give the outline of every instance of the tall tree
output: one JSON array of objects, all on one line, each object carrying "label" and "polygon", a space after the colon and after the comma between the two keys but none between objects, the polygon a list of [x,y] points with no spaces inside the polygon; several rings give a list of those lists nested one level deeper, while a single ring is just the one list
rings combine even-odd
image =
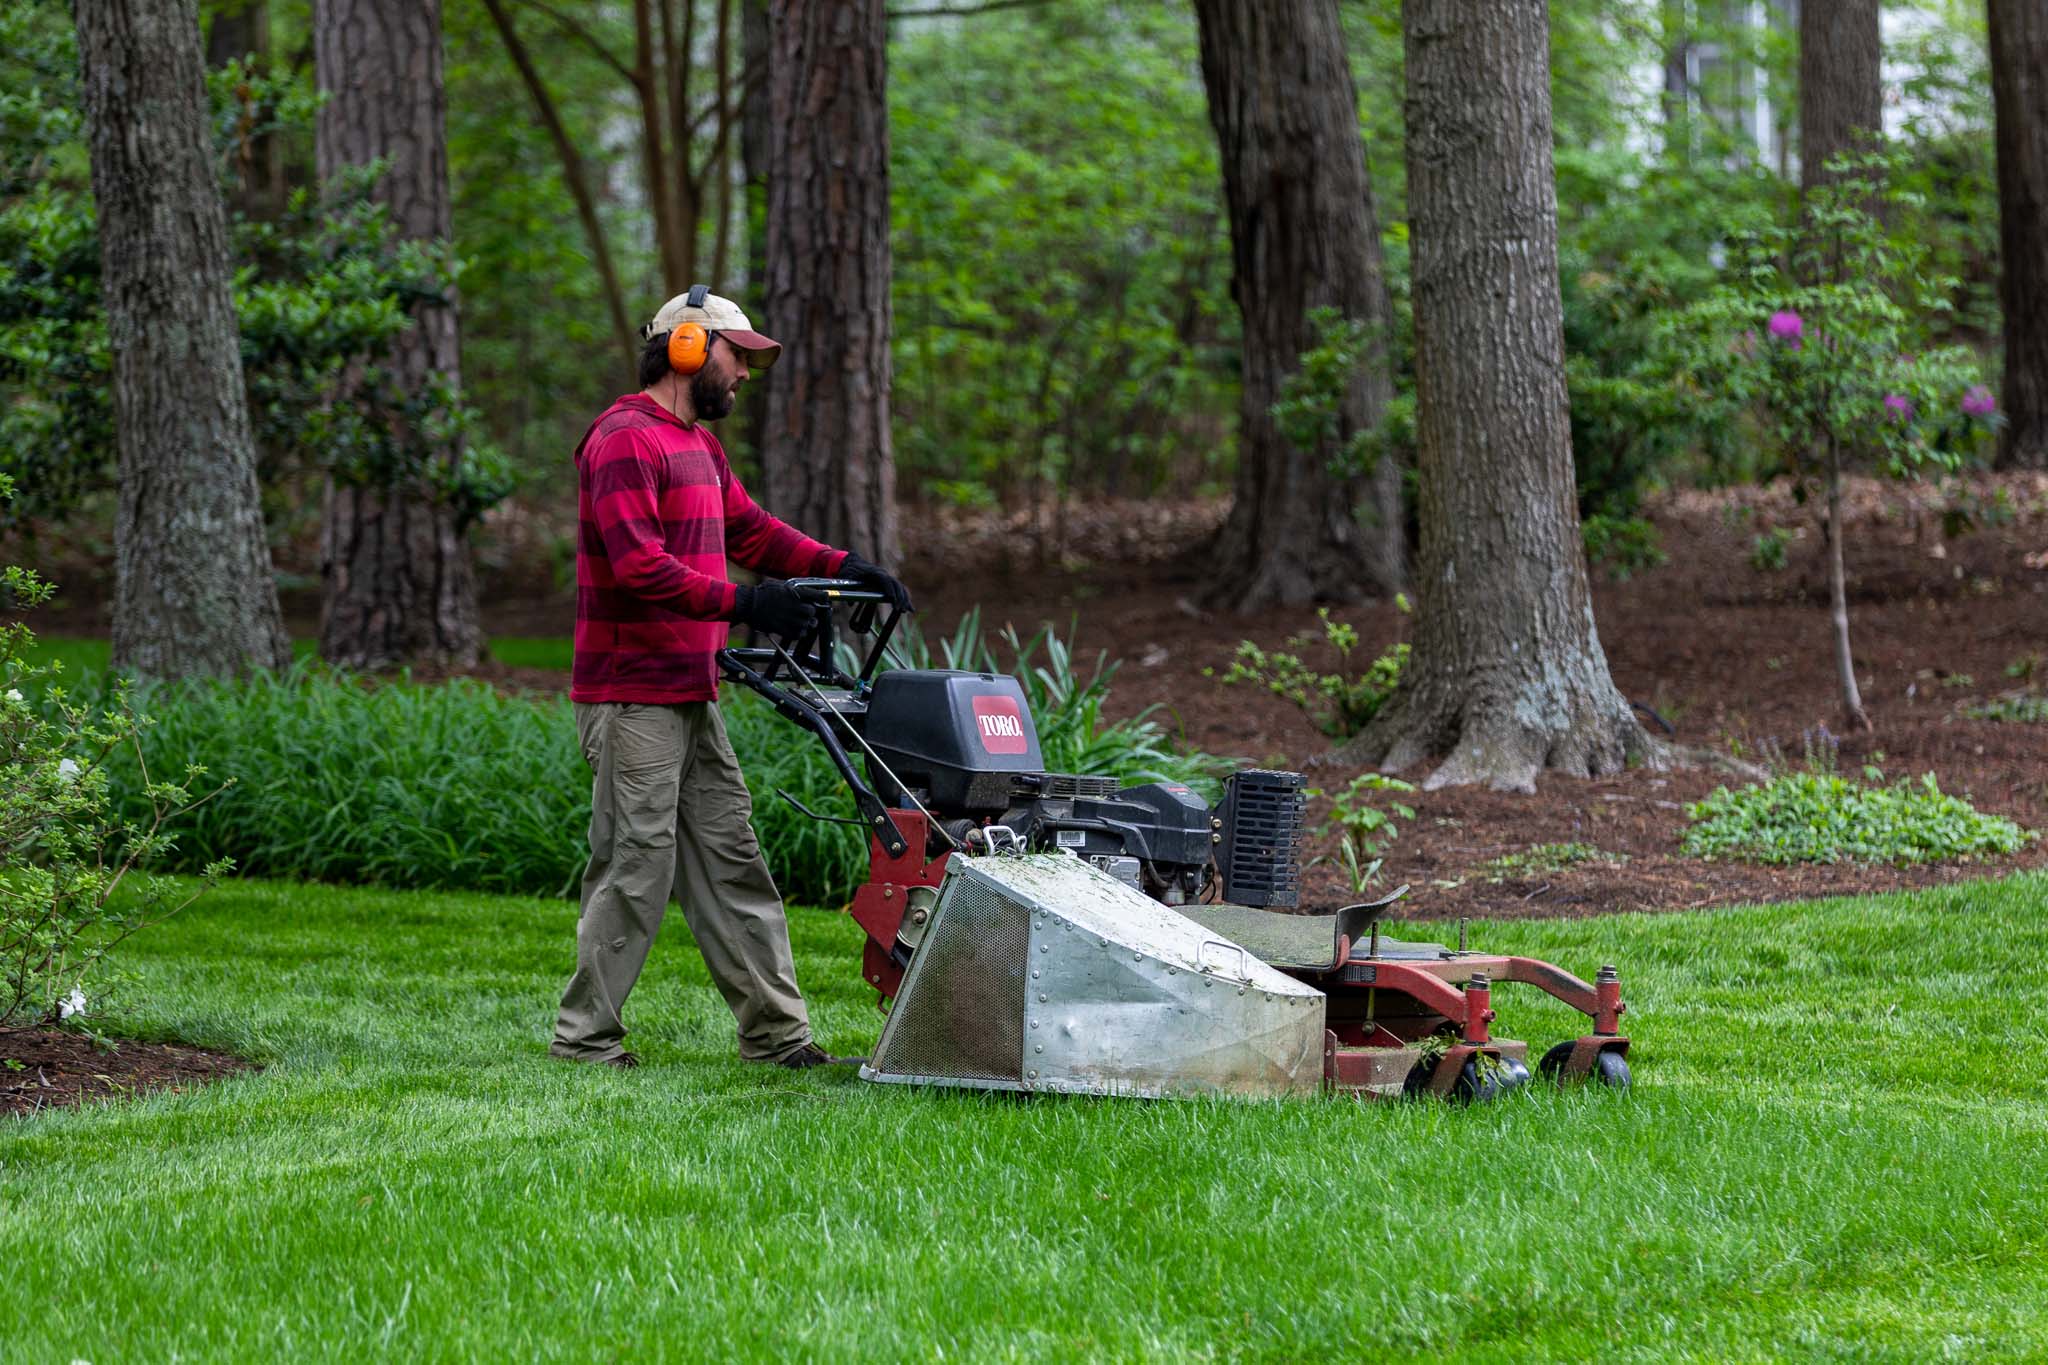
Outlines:
[{"label": "tall tree", "polygon": [[758,452],[767,507],[813,534],[889,565],[898,556],[891,429],[889,134],[886,89],[886,18],[882,0],[773,0],[771,16],[771,114],[763,327],[785,344],[774,370]]},{"label": "tall tree", "polygon": [[[427,451],[420,468],[362,480],[329,479],[323,540],[322,657],[358,669],[418,659],[468,665],[479,656],[482,638],[465,525],[441,489],[458,481],[464,457],[460,442],[449,441]],[[451,234],[439,0],[315,0],[312,40],[319,86],[326,97],[316,123],[316,161],[321,179],[382,159],[389,163],[373,191],[401,233],[416,240],[445,241]],[[398,390],[422,405],[435,405],[435,390],[459,391],[458,310],[453,295],[418,302],[411,329],[394,343],[392,363]]]},{"label": "tall tree", "polygon": [[1344,756],[1399,771],[1432,754],[1449,754],[1425,785],[1475,783],[1528,792],[1544,767],[1585,775],[1619,770],[1632,756],[1661,760],[1613,682],[1597,635],[1577,516],[1564,365],[1545,0],[1405,0],[1407,161],[1417,350],[1420,542],[1415,638],[1395,696]]},{"label": "tall tree", "polygon": [[102,0],[75,6],[83,93],[102,260],[101,292],[108,315],[119,461],[113,663],[146,676],[226,675],[283,665],[289,658],[262,520],[234,307],[225,216],[212,161],[200,33],[194,0]]},{"label": "tall tree", "polygon": [[1999,465],[2048,469],[2048,8],[2038,0],[1989,0],[1989,30],[2000,213],[2001,302],[2003,311],[2004,371],[2002,398],[2007,423],[2000,437]]},{"label": "tall tree", "polygon": [[1827,162],[1838,155],[1873,148],[1882,138],[1881,32],[1879,0],[1801,0],[1799,15],[1800,152],[1802,189],[1808,191],[1835,178],[1827,169]]},{"label": "tall tree", "polygon": [[[1234,293],[1243,321],[1243,366],[1235,501],[1212,558],[1217,598],[1243,610],[1355,598],[1368,583],[1391,593],[1406,581],[1400,471],[1390,458],[1378,461],[1367,490],[1329,468],[1337,449],[1355,433],[1377,427],[1392,392],[1385,351],[1391,312],[1353,85],[1335,0],[1196,0],[1203,73],[1219,150],[1233,243]],[[1318,341],[1308,313],[1325,306],[1368,328],[1368,353],[1343,396],[1333,438],[1304,449],[1283,433],[1272,412],[1283,382]],[[1369,499],[1371,527],[1361,527],[1353,508]]]}]

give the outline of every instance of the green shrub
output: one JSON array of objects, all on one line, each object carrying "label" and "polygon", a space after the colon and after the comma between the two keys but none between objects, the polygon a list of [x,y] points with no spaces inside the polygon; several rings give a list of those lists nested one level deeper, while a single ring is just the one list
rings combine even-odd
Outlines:
[{"label": "green shrub", "polygon": [[1778,864],[1851,860],[1910,864],[2013,852],[2034,836],[2006,818],[1982,814],[1964,800],[1941,792],[1933,774],[1887,787],[1866,787],[1827,773],[1793,773],[1737,791],[1722,788],[1687,808],[1690,823],[1682,847],[1689,856]]},{"label": "green shrub", "polygon": [[[169,859],[185,870],[231,856],[250,874],[396,886],[560,895],[572,893],[587,855],[590,785],[567,698],[504,694],[471,679],[428,685],[402,680],[374,685],[304,662],[282,675],[162,685],[143,693],[156,722],[143,738],[151,768],[172,771],[199,755],[238,780],[234,788],[194,813]],[[864,875],[867,848],[858,834],[801,816],[775,794],[779,788],[820,813],[851,815],[852,803],[821,747],[745,690],[727,687],[722,712],[754,798],[754,821],[770,865],[787,896],[810,904],[842,902]],[[1024,643],[1008,632],[1003,641],[1033,705],[1049,767],[1141,780],[1189,780],[1215,791],[1216,759],[1178,751],[1148,715],[1109,723],[1102,711],[1114,665],[1099,658],[1092,674],[1078,673],[1065,642],[1049,630]],[[976,667],[996,671],[997,657],[976,629],[961,641]],[[115,775],[113,797],[131,812],[144,797],[139,785]]]},{"label": "green shrub", "polygon": [[1382,850],[1398,836],[1398,819],[1414,820],[1416,811],[1405,803],[1393,800],[1384,810],[1375,804],[1377,792],[1414,792],[1412,783],[1375,772],[1366,772],[1353,779],[1344,790],[1333,796],[1331,818],[1316,830],[1321,837],[1340,830],[1341,837],[1336,858],[1353,893],[1362,893],[1376,880],[1383,864]]},{"label": "green shrub", "polygon": [[[1296,652],[1310,644],[1309,636],[1289,636],[1284,650],[1266,651],[1251,640],[1240,641],[1230,666],[1218,679],[1225,685],[1252,685],[1265,688],[1296,706],[1321,732],[1334,738],[1345,738],[1362,731],[1392,696],[1410,649],[1405,642],[1376,657],[1356,676],[1348,676],[1349,659],[1358,639],[1355,627],[1332,619],[1328,608],[1318,609],[1326,643],[1338,653],[1338,670],[1326,674],[1313,668]],[[1215,676],[1213,669],[1204,669],[1204,676]]]},{"label": "green shrub", "polygon": [[[75,701],[55,681],[59,670],[26,660],[34,635],[18,620],[0,627],[0,859],[0,1027],[16,1021],[52,1022],[89,1011],[83,985],[92,982],[96,996],[108,985],[108,955],[134,933],[178,911],[197,893],[142,874],[142,867],[172,850],[166,823],[208,799],[190,794],[205,769],[185,764],[179,781],[152,780],[140,764],[130,773],[125,760],[141,757],[138,739],[149,723],[131,708],[125,690],[116,686],[98,706]],[[0,572],[0,610],[21,611],[47,602],[53,589],[31,572],[10,565]],[[118,812],[117,781],[133,791],[126,819]],[[197,866],[209,882],[229,870],[222,862]],[[0,474],[0,503],[12,495],[12,480]],[[126,883],[130,891],[115,902],[115,892]]]},{"label": "green shrub", "polygon": [[1624,581],[1633,575],[1662,565],[1667,561],[1654,526],[1644,519],[1595,513],[1582,521],[1582,538],[1589,563],[1615,580]]},{"label": "green shrub", "polygon": [[1969,718],[2010,723],[2037,724],[2048,723],[2048,696],[2030,692],[2019,692],[2004,695],[1967,708],[1965,713]]},{"label": "green shrub", "polygon": [[1786,528],[1773,528],[1759,533],[1755,536],[1749,558],[1752,567],[1761,572],[1774,572],[1783,570],[1787,565],[1788,549],[1794,534]]}]

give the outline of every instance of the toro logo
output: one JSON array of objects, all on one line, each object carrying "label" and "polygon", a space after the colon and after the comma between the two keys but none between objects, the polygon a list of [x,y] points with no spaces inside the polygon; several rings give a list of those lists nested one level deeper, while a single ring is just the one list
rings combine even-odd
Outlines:
[{"label": "toro logo", "polygon": [[1026,753],[1028,745],[1022,718],[1016,701],[1010,697],[983,695],[972,698],[978,734],[986,752],[1001,755]]}]

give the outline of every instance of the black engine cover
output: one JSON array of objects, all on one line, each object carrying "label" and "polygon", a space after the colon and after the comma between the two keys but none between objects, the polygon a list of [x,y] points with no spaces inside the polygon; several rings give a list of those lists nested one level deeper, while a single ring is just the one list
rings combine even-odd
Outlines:
[{"label": "black engine cover", "polygon": [[[1043,764],[1036,728],[1020,684],[1010,676],[955,670],[889,670],[875,677],[862,731],[868,743],[906,787],[923,792],[929,809],[944,817],[1001,813],[1011,804],[1013,774],[1040,774]],[[901,791],[870,763],[869,780],[886,804],[901,804]]]}]

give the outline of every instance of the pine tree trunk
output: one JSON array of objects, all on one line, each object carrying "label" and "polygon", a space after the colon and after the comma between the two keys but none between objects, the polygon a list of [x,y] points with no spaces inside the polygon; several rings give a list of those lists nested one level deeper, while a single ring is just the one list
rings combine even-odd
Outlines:
[{"label": "pine tree trunk", "polygon": [[199,25],[194,0],[101,0],[75,7],[82,85],[102,260],[102,294],[109,325],[119,470],[112,664],[143,676],[230,675],[289,662],[261,511],[230,275],[225,216],[210,149]]},{"label": "pine tree trunk", "polygon": [[1808,192],[1838,177],[1826,170],[1826,163],[1837,155],[1875,148],[1882,136],[1881,37],[1879,0],[1802,0],[1799,17],[1800,147],[1802,190]]},{"label": "pine tree trunk", "polygon": [[1544,0],[1407,0],[1403,7],[1407,69],[1407,150],[1417,345],[1420,541],[1415,638],[1397,693],[1381,716],[1339,756],[1399,771],[1434,753],[1449,755],[1425,786],[1484,782],[1497,789],[1529,791],[1544,767],[1590,776],[1620,769],[1630,758],[1664,761],[1613,684],[1596,631],[1578,524],[1565,382]]},{"label": "pine tree trunk", "polygon": [[[1243,320],[1243,359],[1238,462],[1232,511],[1211,555],[1214,600],[1241,610],[1359,598],[1369,587],[1392,593],[1407,580],[1400,469],[1385,459],[1366,481],[1332,475],[1329,462],[1346,436],[1378,426],[1392,391],[1385,348],[1392,314],[1353,86],[1335,0],[1197,0],[1203,73],[1219,149],[1233,242],[1234,292]],[[1374,336],[1354,383],[1342,400],[1339,439],[1325,448],[1301,450],[1283,436],[1270,412],[1285,379],[1317,341],[1307,313],[1325,305],[1369,326]],[[1368,512],[1365,526],[1354,513],[1362,503]]]},{"label": "pine tree trunk", "polygon": [[[483,643],[465,528],[424,478],[389,487],[356,487],[329,482],[323,543],[322,657],[339,665],[373,670],[414,659],[463,666],[475,663]],[[312,37],[319,85],[327,96],[316,122],[316,159],[322,180],[344,168],[386,157],[391,163],[375,189],[402,234],[421,240],[451,236],[439,0],[315,0]],[[395,342],[392,366],[404,391],[419,393],[438,378],[459,388],[458,311],[453,297],[416,303],[413,326]],[[431,462],[457,472],[464,456],[458,443],[432,452]]]},{"label": "pine tree trunk", "polygon": [[772,377],[759,451],[765,507],[811,534],[887,565],[898,558],[891,430],[889,151],[885,62],[886,20],[882,0],[773,0],[771,20],[772,117],[768,163],[774,170],[768,188],[763,330],[784,344]]},{"label": "pine tree trunk", "polygon": [[2004,324],[2004,374],[2000,399],[2006,421],[2000,437],[1998,466],[2048,469],[2048,7],[2039,0],[1989,0],[1991,72],[1995,111],[2001,234],[2001,300]]}]

